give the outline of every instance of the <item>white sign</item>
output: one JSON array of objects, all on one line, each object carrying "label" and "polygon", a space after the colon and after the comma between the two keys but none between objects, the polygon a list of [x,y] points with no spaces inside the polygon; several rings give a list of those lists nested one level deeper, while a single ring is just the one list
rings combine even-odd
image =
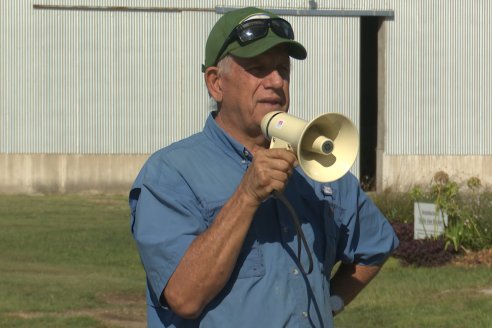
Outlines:
[{"label": "white sign", "polygon": [[444,213],[436,208],[436,205],[432,203],[423,203],[416,202],[414,205],[414,239],[422,239],[441,235],[444,231],[445,226],[447,226],[448,222],[448,216]]}]

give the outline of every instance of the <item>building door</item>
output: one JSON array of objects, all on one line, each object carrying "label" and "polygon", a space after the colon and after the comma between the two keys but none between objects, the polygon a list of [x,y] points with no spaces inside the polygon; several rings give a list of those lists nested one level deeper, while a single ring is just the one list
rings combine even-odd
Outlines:
[{"label": "building door", "polygon": [[380,75],[379,73],[378,60],[379,53],[378,42],[378,34],[383,22],[380,17],[360,17],[360,120],[359,124],[360,134],[360,150],[359,179],[364,190],[368,191],[376,189],[377,166],[378,133],[382,127],[378,126],[378,97],[380,84],[378,80]]}]

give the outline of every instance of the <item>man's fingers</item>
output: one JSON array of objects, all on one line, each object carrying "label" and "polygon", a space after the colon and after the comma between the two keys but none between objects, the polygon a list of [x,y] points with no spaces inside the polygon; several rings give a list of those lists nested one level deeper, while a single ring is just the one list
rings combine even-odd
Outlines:
[{"label": "man's fingers", "polygon": [[294,166],[297,161],[295,155],[290,151],[282,149],[262,149],[255,152],[253,161],[243,179],[244,186],[250,195],[254,195],[257,201],[262,201],[268,197],[275,190],[280,191],[284,190],[289,178],[293,174]]}]

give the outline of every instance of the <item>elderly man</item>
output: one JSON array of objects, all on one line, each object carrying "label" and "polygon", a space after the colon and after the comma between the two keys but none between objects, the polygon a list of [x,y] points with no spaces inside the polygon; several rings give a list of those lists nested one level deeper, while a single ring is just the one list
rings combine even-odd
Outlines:
[{"label": "elderly man", "polygon": [[[202,132],[164,148],[152,155],[138,176],[130,194],[132,213],[132,230],[147,277],[148,326],[156,327],[333,327],[333,314],[342,310],[376,274],[398,242],[390,225],[360,188],[357,179],[349,173],[333,183],[320,183],[309,179],[297,164],[296,156],[290,151],[282,149],[268,149],[269,143],[262,134],[260,123],[265,115],[273,111],[289,111],[290,58],[306,59],[306,49],[295,40],[291,24],[272,13],[256,8],[245,8],[226,13],[218,21],[210,33],[206,46],[205,63],[202,68],[209,94],[217,102],[217,110],[211,113]],[[300,235],[286,206],[271,194],[275,191],[282,192],[300,218]],[[300,236],[305,239],[305,247],[300,253],[296,252]],[[342,265],[330,281],[332,268],[340,260]]]}]

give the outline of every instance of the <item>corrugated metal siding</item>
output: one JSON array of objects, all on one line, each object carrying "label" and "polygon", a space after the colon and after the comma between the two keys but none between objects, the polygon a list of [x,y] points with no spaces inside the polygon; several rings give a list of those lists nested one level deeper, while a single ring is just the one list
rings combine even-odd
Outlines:
[{"label": "corrugated metal siding", "polygon": [[488,1],[461,1],[457,0],[444,2],[423,0],[421,1],[394,1],[395,19],[389,23],[387,53],[388,64],[387,121],[386,152],[393,155],[492,155],[492,100],[491,96],[492,84],[492,4]]},{"label": "corrugated metal siding", "polygon": [[[121,0],[64,1],[56,0],[22,1],[0,1],[0,153],[148,153],[201,129],[207,113],[208,99],[200,70],[206,36],[219,15],[209,11],[145,12],[77,11],[33,10],[33,4],[56,5],[167,7],[182,7],[193,8],[218,6],[241,7],[244,1],[222,1],[215,3],[199,1]],[[395,10],[395,18],[387,21],[386,139],[385,152],[391,155],[420,154],[459,154],[490,155],[492,151],[492,81],[491,3],[485,0],[466,1],[450,0],[444,4],[439,0],[385,1],[332,0],[317,1],[319,9],[363,10]],[[308,61],[294,62],[292,81],[292,113],[307,119],[328,111],[343,112],[357,123],[359,106],[358,18],[310,17],[289,17],[295,27],[297,36],[309,49]],[[252,1],[247,4],[272,8],[307,8],[309,2],[279,1]]]},{"label": "corrugated metal siding", "polygon": [[288,17],[295,28],[297,39],[301,40],[308,50],[308,58],[304,61],[293,61],[293,71],[291,81],[292,104],[291,109],[292,113],[306,119],[328,112],[341,112],[350,117],[354,122],[358,121],[359,107],[359,19],[355,18],[313,17]]},{"label": "corrugated metal siding", "polygon": [[[0,151],[10,153],[66,153],[89,154],[149,153],[163,146],[200,130],[208,113],[208,98],[200,68],[203,58],[203,49],[209,31],[219,16],[213,12],[197,11],[171,12],[122,12],[83,10],[33,10],[31,1],[11,1],[3,4],[3,35],[8,38],[7,54],[2,61],[2,79],[11,83],[1,85],[2,92],[8,95],[2,102],[2,139]],[[295,63],[292,113],[308,119],[328,111],[344,112],[357,122],[358,95],[358,32],[358,19],[354,18],[302,17],[290,17],[296,28],[298,39],[303,40],[311,53],[310,62]],[[154,2],[106,1],[88,1],[85,6],[137,5],[141,7],[163,4]],[[42,5],[80,5],[75,1],[37,1]]]},{"label": "corrugated metal siding", "polygon": [[180,86],[180,93],[182,101],[182,106],[172,109],[181,113],[178,123],[181,129],[181,134],[177,135],[175,141],[185,136],[201,130],[210,111],[209,98],[206,88],[203,75],[201,71],[201,65],[204,61],[204,50],[209,31],[220,16],[214,13],[196,12],[185,12],[181,15],[183,32],[181,39],[181,72],[182,80]]},{"label": "corrugated metal siding", "polygon": [[[291,113],[306,120],[310,120],[319,115],[331,112],[343,113],[358,125],[359,117],[359,18],[323,17],[287,17],[292,24],[296,33],[296,39],[300,40],[308,50],[308,58],[303,61],[292,60],[293,65],[291,81]],[[358,171],[358,159],[353,169],[354,173]]]},{"label": "corrugated metal siding", "polygon": [[10,25],[16,31],[11,39],[11,51],[4,66],[8,81],[14,82],[7,94],[11,95],[2,107],[11,115],[10,122],[3,122],[10,130],[2,151],[20,153],[144,153],[153,151],[183,134],[178,122],[178,110],[182,97],[175,89],[169,87],[170,83],[180,86],[182,77],[180,73],[180,38],[167,36],[161,31],[171,31],[180,35],[180,13],[150,13],[32,10],[28,2],[15,2],[13,10],[19,14]]}]

